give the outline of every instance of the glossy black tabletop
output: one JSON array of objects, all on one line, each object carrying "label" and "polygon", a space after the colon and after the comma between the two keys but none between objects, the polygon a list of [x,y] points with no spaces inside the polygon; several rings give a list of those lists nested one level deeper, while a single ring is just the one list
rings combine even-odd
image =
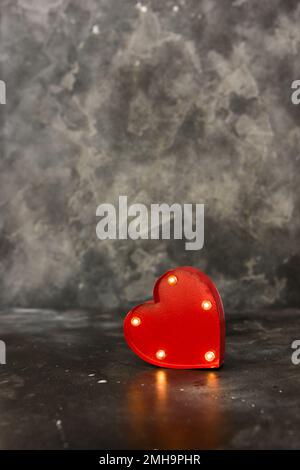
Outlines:
[{"label": "glossy black tabletop", "polygon": [[12,310],[0,311],[0,339],[6,342],[7,354],[6,365],[0,365],[0,449],[139,449],[165,449],[300,448],[300,366],[293,365],[291,343],[300,336],[300,311],[292,310],[227,314],[227,336],[225,365],[219,370],[168,370],[151,366],[143,362],[130,351],[124,341],[122,329],[122,313],[94,311]]}]

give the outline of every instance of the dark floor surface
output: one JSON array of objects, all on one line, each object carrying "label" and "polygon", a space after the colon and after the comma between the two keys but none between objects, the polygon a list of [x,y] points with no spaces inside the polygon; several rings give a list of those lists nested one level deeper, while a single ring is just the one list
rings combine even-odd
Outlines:
[{"label": "dark floor surface", "polygon": [[269,311],[227,315],[227,337],[225,365],[218,371],[159,369],[144,363],[131,352],[125,344],[119,315],[107,312],[29,310],[20,309],[0,311],[0,339],[7,343],[7,365],[0,365],[0,449],[42,449],[65,448],[123,449],[144,448],[149,449],[260,448],[300,448],[300,367],[291,363],[291,344],[294,339],[300,339],[300,310]]}]

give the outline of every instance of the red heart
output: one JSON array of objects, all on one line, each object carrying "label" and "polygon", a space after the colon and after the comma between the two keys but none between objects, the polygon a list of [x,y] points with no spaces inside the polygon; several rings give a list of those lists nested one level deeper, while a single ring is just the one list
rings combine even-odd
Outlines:
[{"label": "red heart", "polygon": [[217,368],[221,366],[224,360],[225,340],[225,325],[224,312],[221,298],[216,287],[209,277],[193,267],[179,267],[165,273],[156,281],[153,292],[153,300],[134,307],[127,315],[124,321],[124,332],[126,340],[131,349],[142,359],[152,364],[163,367],[183,369],[196,368]]}]

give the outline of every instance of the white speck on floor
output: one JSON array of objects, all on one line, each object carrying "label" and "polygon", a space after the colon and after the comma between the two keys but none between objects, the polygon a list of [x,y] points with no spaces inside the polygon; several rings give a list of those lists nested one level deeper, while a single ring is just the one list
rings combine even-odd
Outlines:
[{"label": "white speck on floor", "polygon": [[173,12],[176,13],[179,11],[179,7],[176,5],[174,5],[173,8]]},{"label": "white speck on floor", "polygon": [[61,420],[57,420],[56,422],[56,426],[58,430],[61,430],[62,428],[62,421]]},{"label": "white speck on floor", "polygon": [[103,380],[98,380],[97,384],[98,383],[100,384],[107,383],[107,380],[101,379]]},{"label": "white speck on floor", "polygon": [[68,442],[66,440],[65,434],[64,432],[62,420],[58,419],[57,421],[56,419],[56,427],[57,429],[64,448],[67,449],[69,446]]},{"label": "white speck on floor", "polygon": [[95,373],[91,373],[87,375],[90,377],[94,377],[95,375]]}]

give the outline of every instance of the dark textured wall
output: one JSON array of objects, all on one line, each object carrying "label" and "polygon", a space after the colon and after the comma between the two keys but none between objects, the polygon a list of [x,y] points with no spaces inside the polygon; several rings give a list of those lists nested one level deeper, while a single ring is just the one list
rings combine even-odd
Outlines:
[{"label": "dark textured wall", "polygon": [[[246,309],[278,304],[295,305],[300,303],[299,222],[300,108],[291,104],[291,81],[300,78],[300,8],[295,0],[213,0],[143,1],[142,5],[130,0],[1,0],[0,78],[7,81],[7,105],[1,106],[0,243],[0,303],[27,306],[123,306],[150,296],[154,279],[165,270],[183,264],[198,266],[213,277],[221,291],[226,308]],[[103,202],[117,203],[120,194],[129,196],[129,203],[205,203],[205,247],[199,251],[185,251],[183,241],[101,241],[96,238],[96,207]]]}]

